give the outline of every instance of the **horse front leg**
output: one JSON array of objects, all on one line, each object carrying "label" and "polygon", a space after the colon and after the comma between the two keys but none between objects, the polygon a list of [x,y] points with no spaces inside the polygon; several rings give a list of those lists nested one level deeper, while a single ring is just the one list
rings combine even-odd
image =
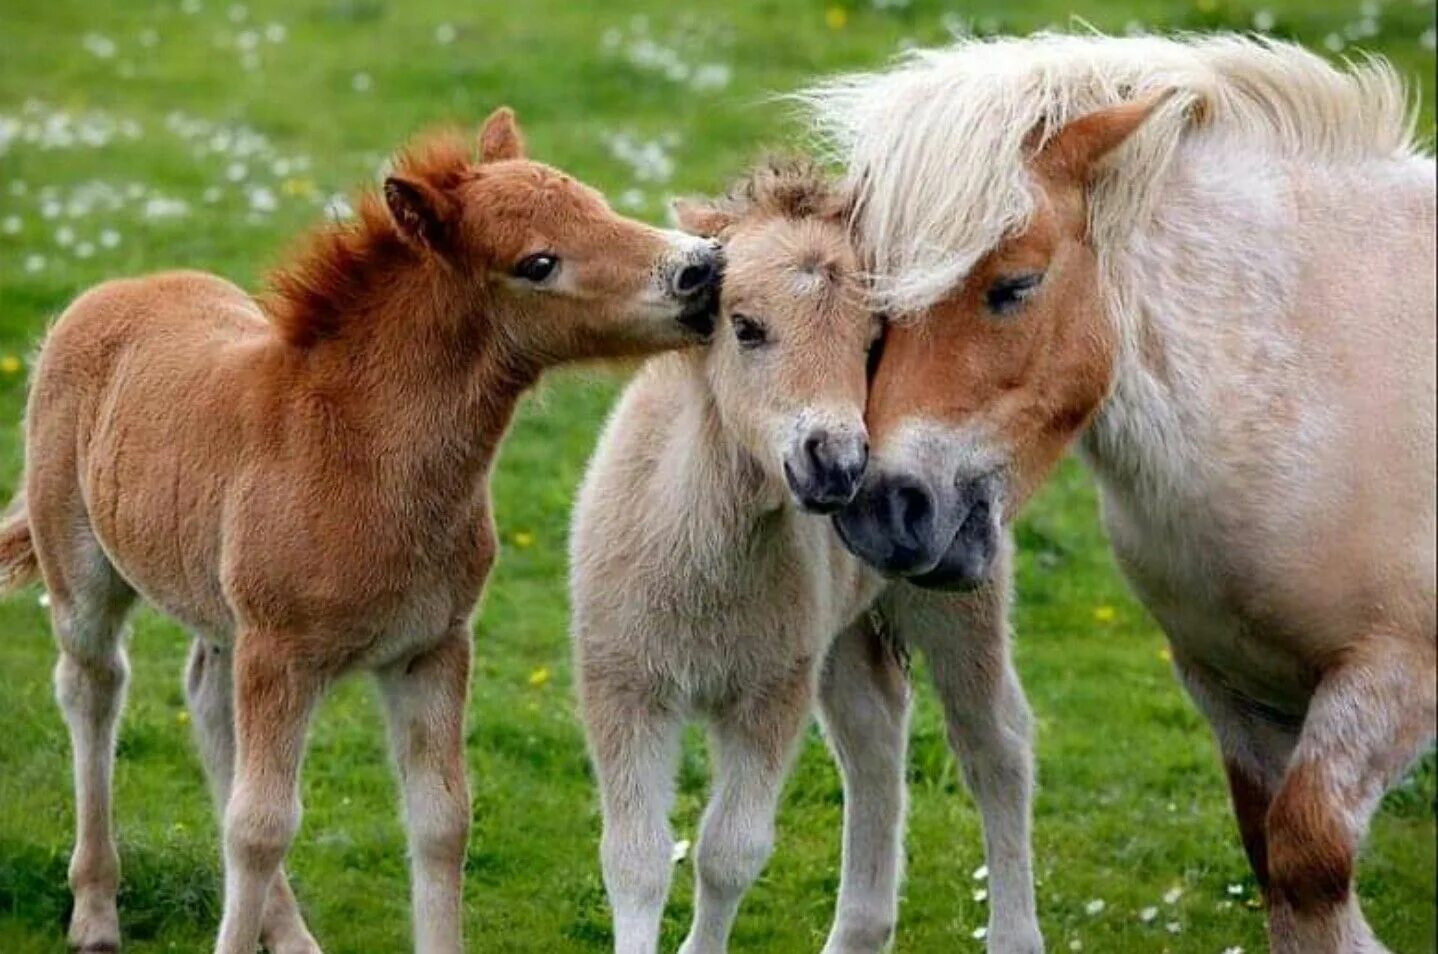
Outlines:
[{"label": "horse front leg", "polygon": [[969,594],[949,595],[905,587],[895,605],[900,639],[925,651],[946,718],[949,741],[982,816],[988,872],[990,914],[986,949],[993,954],[1038,954],[1045,949],[1037,918],[1032,865],[1031,832],[1033,765],[1030,710],[1010,658],[1008,624],[1008,559],[1006,555],[993,583]]},{"label": "horse front leg", "polygon": [[308,665],[287,658],[282,642],[263,632],[247,631],[238,634],[234,656],[234,694],[236,741],[235,777],[224,820],[225,874],[224,908],[216,950],[218,954],[253,954],[261,933],[268,896],[299,825],[301,812],[298,782],[309,718],[325,686]]},{"label": "horse front leg", "polygon": [[464,720],[470,675],[471,645],[468,629],[457,629],[435,648],[379,672],[378,676],[390,731],[391,744],[403,792],[411,859],[413,929],[417,954],[458,954],[462,949],[462,876],[470,829],[470,794],[464,762]]},{"label": "horse front leg", "polygon": [[1266,820],[1271,950],[1276,954],[1365,954],[1386,951],[1365,922],[1353,890],[1354,861],[1370,820],[1386,790],[1432,742],[1435,734],[1435,656],[1432,641],[1373,636],[1355,645],[1323,676],[1309,707],[1292,759],[1269,809]]}]

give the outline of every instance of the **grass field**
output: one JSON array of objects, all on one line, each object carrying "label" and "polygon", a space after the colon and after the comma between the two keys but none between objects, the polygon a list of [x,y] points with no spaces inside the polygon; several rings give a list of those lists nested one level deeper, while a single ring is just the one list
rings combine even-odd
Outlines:
[{"label": "grass field", "polygon": [[[501,101],[517,107],[535,153],[605,188],[620,207],[657,221],[670,194],[717,189],[764,145],[798,141],[793,123],[766,95],[835,69],[876,66],[908,42],[936,43],[961,22],[981,31],[1034,29],[1079,14],[1102,29],[1258,27],[1334,52],[1369,49],[1389,55],[1424,94],[1423,128],[1432,129],[1434,34],[1431,2],[1136,0],[1109,4],[989,0],[952,7],[921,0],[828,3],[737,0],[707,5],[641,0],[594,4],[346,0],[129,0],[7,0],[0,22],[0,487],[12,488],[21,470],[20,426],[28,354],[48,319],[82,288],[107,277],[178,265],[209,269],[256,286],[296,232],[343,208],[345,193],[374,178],[387,152],[415,129],[440,120],[475,122]],[[1174,683],[1158,632],[1127,593],[1105,550],[1088,477],[1069,463],[1021,520],[1016,653],[1036,713],[1040,776],[1035,834],[1041,915],[1050,950],[1218,952],[1265,950],[1254,886],[1231,826],[1222,778],[1207,729]],[[592,371],[553,377],[529,400],[500,461],[495,491],[505,550],[480,616],[468,756],[476,794],[467,883],[467,931],[473,951],[602,951],[610,929],[597,865],[598,812],[570,691],[563,576],[568,504],[601,419],[623,379],[617,373]],[[131,952],[206,950],[218,918],[217,832],[189,735],[179,677],[186,636],[151,612],[140,613],[132,642],[133,690],[118,744],[117,812],[124,876],[120,913]],[[408,907],[403,841],[377,707],[362,680],[336,691],[316,721],[304,782],[305,820],[290,866],[313,930],[331,952],[390,952],[406,948]],[[32,590],[0,605],[0,952],[62,950],[72,818],[67,735],[50,695],[53,653],[44,612]],[[933,697],[921,689],[913,733],[908,869],[898,952],[981,951],[979,822],[946,747]],[[840,783],[816,734],[805,748],[784,799],[778,852],[740,914],[736,951],[816,951],[827,927],[837,882]],[[1431,758],[1386,801],[1363,859],[1361,889],[1378,932],[1399,952],[1433,951],[1435,924],[1435,774]],[[687,743],[675,828],[691,838],[705,793],[705,754],[695,735]],[[672,950],[691,912],[688,865],[683,865],[664,926]]]}]

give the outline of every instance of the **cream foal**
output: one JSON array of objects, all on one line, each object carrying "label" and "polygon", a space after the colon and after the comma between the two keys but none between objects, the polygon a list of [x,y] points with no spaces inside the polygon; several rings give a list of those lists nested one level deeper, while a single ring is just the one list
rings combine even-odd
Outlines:
[{"label": "cream foal", "polygon": [[696,849],[697,902],[684,954],[725,951],[740,900],[771,854],[776,806],[792,755],[815,702],[845,779],[844,850],[839,899],[825,954],[876,952],[888,946],[895,926],[901,858],[908,689],[895,642],[920,647],[929,656],[955,748],[983,815],[993,895],[989,950],[1030,954],[1043,950],[1035,915],[1029,844],[1031,773],[1028,708],[1008,657],[1006,582],[965,595],[930,593],[908,585],[890,586],[849,556],[820,515],[849,499],[865,462],[865,352],[873,337],[836,198],[818,174],[803,167],[760,170],[737,196],[715,207],[681,207],[681,225],[702,235],[722,235],[728,256],[719,327],[712,348],[650,362],[624,395],[600,442],[575,508],[572,549],[573,627],[580,693],[605,816],[601,855],[620,954],[655,952],[671,869],[670,811],[681,728],[692,714],[708,722],[716,774]]}]

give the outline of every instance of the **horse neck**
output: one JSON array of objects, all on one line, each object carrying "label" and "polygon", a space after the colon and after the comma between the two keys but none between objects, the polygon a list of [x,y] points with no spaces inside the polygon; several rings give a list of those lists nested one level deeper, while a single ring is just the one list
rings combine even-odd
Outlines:
[{"label": "horse neck", "polygon": [[340,410],[347,440],[360,441],[373,461],[381,461],[395,482],[420,492],[432,486],[461,496],[487,474],[499,443],[511,422],[520,396],[536,379],[539,371],[517,355],[497,327],[491,304],[480,294],[436,285],[431,276],[378,276],[352,294],[353,305],[332,335],[300,348],[301,390],[325,393]]},{"label": "horse neck", "polygon": [[1120,334],[1111,393],[1082,441],[1085,456],[1106,486],[1157,501],[1181,499],[1210,452],[1223,397],[1241,380],[1259,391],[1271,385],[1236,374],[1261,362],[1260,355],[1285,335],[1284,322],[1295,293],[1297,270],[1291,224],[1288,172],[1272,160],[1209,144],[1180,153],[1163,187],[1161,204],[1152,221],[1134,232],[1123,247],[1101,255],[1107,309]]}]

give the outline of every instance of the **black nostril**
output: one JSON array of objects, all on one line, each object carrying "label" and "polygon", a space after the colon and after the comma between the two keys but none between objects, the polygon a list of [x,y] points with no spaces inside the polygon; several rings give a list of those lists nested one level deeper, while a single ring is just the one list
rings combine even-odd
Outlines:
[{"label": "black nostril", "polygon": [[927,534],[927,526],[931,521],[933,509],[932,502],[927,492],[920,486],[909,484],[903,484],[892,490],[889,501],[891,525],[903,539],[915,543],[923,541]]},{"label": "black nostril", "polygon": [[827,467],[827,452],[828,434],[822,430],[813,432],[806,437],[803,447],[807,461],[814,469],[815,473],[822,473]]},{"label": "black nostril", "polygon": [[675,282],[675,291],[682,295],[690,295],[712,284],[716,271],[714,263],[707,261],[686,265],[679,273]]}]

